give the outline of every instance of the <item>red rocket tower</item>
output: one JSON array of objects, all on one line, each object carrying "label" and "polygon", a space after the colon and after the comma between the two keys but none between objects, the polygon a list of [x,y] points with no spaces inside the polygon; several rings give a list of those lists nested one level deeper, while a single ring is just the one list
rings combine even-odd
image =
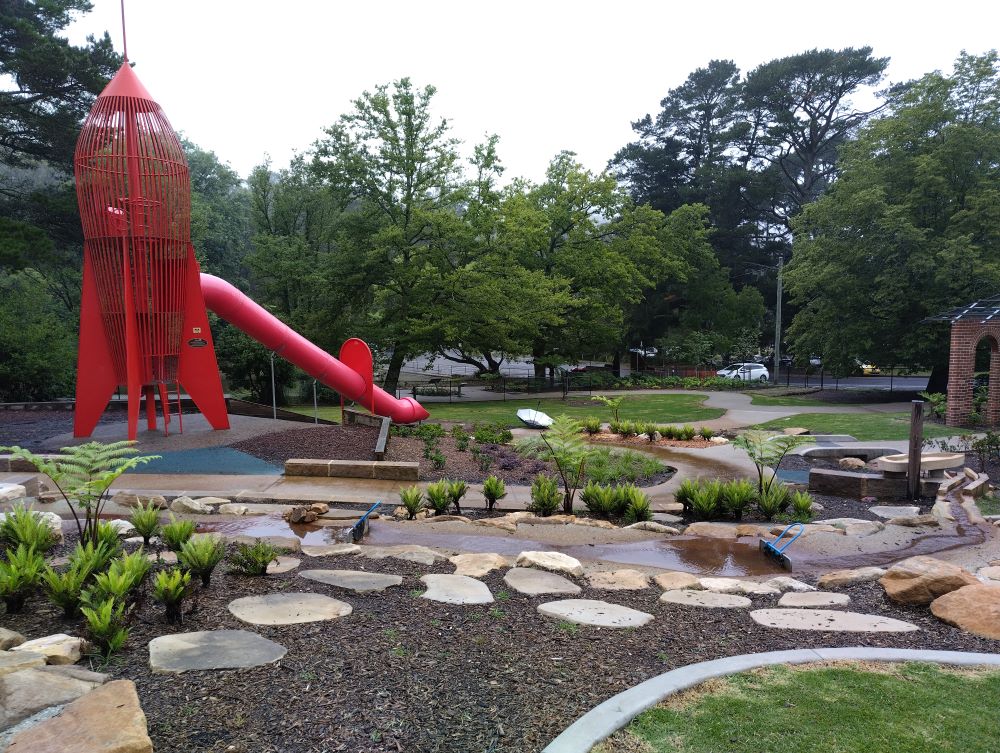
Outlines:
[{"label": "red rocket tower", "polygon": [[141,399],[145,397],[148,428],[156,428],[156,395],[160,397],[165,429],[170,420],[170,394],[185,390],[215,430],[230,427],[190,234],[190,182],[188,166],[179,140],[159,105],[152,98],[126,62],[97,99],[81,130],[74,158],[77,194],[85,241],[74,436],[89,437],[117,387],[125,385],[128,396],[128,436],[135,440]]}]

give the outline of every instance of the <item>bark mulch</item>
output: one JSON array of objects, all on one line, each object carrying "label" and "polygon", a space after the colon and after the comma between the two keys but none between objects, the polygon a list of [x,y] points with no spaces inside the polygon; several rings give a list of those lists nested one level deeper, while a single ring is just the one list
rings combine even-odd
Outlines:
[{"label": "bark mulch", "polygon": [[[149,598],[137,608],[128,645],[102,670],[136,682],[157,753],[319,753],[332,750],[359,753],[532,753],[540,750],[574,719],[606,698],[658,674],[683,665],[729,655],[803,647],[876,646],[998,652],[1000,643],[966,634],[935,619],[926,608],[905,608],[888,602],[880,586],[870,583],[848,587],[853,611],[882,614],[918,624],[920,632],[896,634],[829,634],[768,629],[755,625],[745,610],[704,610],[659,604],[657,587],[638,592],[602,592],[585,586],[580,598],[599,598],[651,612],[657,619],[641,629],[612,630],[570,626],[541,617],[535,608],[547,598],[523,596],[508,589],[496,571],[483,579],[498,600],[492,605],[457,607],[420,599],[422,573],[452,571],[450,564],[428,567],[396,560],[304,557],[303,568],[354,568],[403,574],[403,586],[380,594],[357,595],[300,578],[293,572],[259,579],[231,576],[220,566],[209,589],[198,592],[195,609],[181,629],[167,626],[160,607]],[[253,669],[160,675],[149,672],[147,645],[151,638],[170,632],[240,628],[255,631],[286,646],[289,653],[277,664]],[[287,626],[245,626],[225,609],[228,602],[243,595],[309,590],[351,602],[354,614],[336,621]],[[21,615],[3,615],[4,626],[34,637],[55,632],[81,634],[81,621],[63,621],[58,610],[35,596]],[[753,597],[755,608],[774,606],[777,597]]]}]

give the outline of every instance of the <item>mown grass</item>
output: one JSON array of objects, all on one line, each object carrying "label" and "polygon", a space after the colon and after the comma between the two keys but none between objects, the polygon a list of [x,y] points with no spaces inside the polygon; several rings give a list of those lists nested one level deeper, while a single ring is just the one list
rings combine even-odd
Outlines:
[{"label": "mown grass", "polygon": [[[910,418],[909,413],[804,413],[777,419],[760,424],[756,428],[780,431],[787,427],[804,427],[814,434],[843,434],[850,435],[861,441],[878,440],[904,440],[909,438]],[[956,435],[960,430],[924,421],[923,432],[925,437],[942,437]]]},{"label": "mown grass", "polygon": [[[468,424],[502,422],[510,426],[521,426],[515,412],[522,408],[533,408],[554,416],[565,414],[577,419],[592,415],[609,422],[611,416],[610,411],[605,407],[584,397],[571,395],[567,401],[556,398],[533,400],[484,401],[461,403],[442,403],[428,402],[423,405],[431,414],[430,421],[460,421]],[[620,408],[620,419],[659,423],[691,423],[717,418],[725,414],[723,409],[705,407],[703,403],[707,395],[696,394],[670,394],[628,395]],[[320,406],[319,417],[339,421],[340,409],[334,406]],[[312,417],[312,405],[299,405],[288,408]]]},{"label": "mown grass", "polygon": [[[764,395],[749,393],[751,397],[751,401],[752,405],[768,406],[827,406],[834,405],[832,402],[806,396],[792,395]],[[836,405],[846,405],[843,403],[838,403]]]},{"label": "mown grass", "polygon": [[969,751],[988,753],[1000,751],[996,702],[1000,688],[1000,671],[949,671],[935,665],[911,664],[880,667],[847,665],[812,668],[775,667],[737,675],[699,687],[637,717],[624,731],[595,749],[595,753],[666,753],[750,753],[796,751],[821,751],[825,753],[959,753]]}]

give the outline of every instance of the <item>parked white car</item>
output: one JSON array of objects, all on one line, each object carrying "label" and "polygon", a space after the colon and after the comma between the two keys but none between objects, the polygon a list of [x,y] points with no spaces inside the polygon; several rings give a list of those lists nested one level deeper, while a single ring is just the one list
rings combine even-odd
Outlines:
[{"label": "parked white car", "polygon": [[746,381],[756,381],[765,382],[769,380],[770,376],[768,369],[762,364],[756,363],[734,363],[716,372],[718,376]]}]

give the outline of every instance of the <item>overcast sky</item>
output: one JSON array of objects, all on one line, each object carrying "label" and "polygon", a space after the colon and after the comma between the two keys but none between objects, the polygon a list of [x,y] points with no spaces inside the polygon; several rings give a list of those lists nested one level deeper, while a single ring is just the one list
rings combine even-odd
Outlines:
[{"label": "overcast sky", "polygon": [[[245,175],[269,153],[274,167],[284,167],[295,151],[305,151],[362,91],[404,76],[437,87],[435,113],[449,119],[467,154],[487,132],[498,134],[507,175],[541,179],[548,161],[561,149],[574,150],[587,167],[600,171],[617,149],[632,139],[631,121],[648,112],[657,113],[660,98],[712,58],[732,58],[744,72],[762,62],[814,48],[872,45],[876,55],[892,57],[887,79],[896,83],[935,69],[948,70],[961,49],[978,54],[998,45],[1000,6],[995,0],[794,2],[706,0],[697,3],[559,0],[336,2],[332,0],[126,0],[128,52],[137,73],[177,130]],[[78,19],[70,31],[73,41],[108,30],[119,52],[122,42],[118,0],[93,0],[94,10]]]}]

